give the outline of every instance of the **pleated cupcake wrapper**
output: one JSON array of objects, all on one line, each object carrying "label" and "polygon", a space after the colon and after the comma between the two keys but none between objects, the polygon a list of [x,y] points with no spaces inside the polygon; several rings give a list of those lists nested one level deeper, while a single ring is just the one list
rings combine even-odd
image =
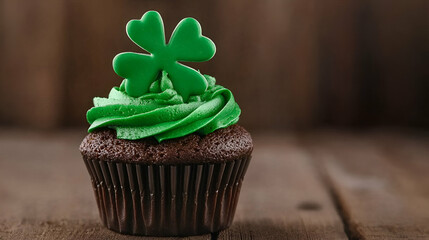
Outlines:
[{"label": "pleated cupcake wrapper", "polygon": [[250,157],[225,163],[213,164],[169,165],[150,165],[131,163],[119,163],[87,159],[83,158],[90,175],[101,218],[106,227],[115,231],[128,234],[155,236],[181,236],[196,235],[213,232],[217,232],[231,225],[237,204],[242,181],[250,161]]}]

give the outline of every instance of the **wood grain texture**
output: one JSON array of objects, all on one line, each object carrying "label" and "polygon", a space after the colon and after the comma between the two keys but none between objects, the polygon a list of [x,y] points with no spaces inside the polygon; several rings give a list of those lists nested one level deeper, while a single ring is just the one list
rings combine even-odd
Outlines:
[{"label": "wood grain texture", "polygon": [[50,240],[65,239],[76,240],[74,239],[91,240],[95,239],[106,240],[126,240],[130,239],[133,240],[210,240],[212,239],[211,235],[196,236],[188,237],[171,237],[167,238],[149,237],[122,235],[111,231],[101,225],[98,220],[94,220],[90,221],[86,220],[73,220],[39,221],[24,219],[25,220],[14,222],[9,221],[7,222],[0,222],[0,239],[9,239],[13,240],[18,239],[46,239]]},{"label": "wood grain texture", "polygon": [[341,134],[326,134],[312,139],[310,146],[313,150],[314,155],[320,162],[320,167],[324,169],[327,182],[330,186],[344,220],[347,231],[352,239],[429,239],[429,177],[427,173],[429,169],[429,138],[425,137],[407,136],[392,134],[373,133],[357,136],[353,136]]},{"label": "wood grain texture", "polygon": [[[208,239],[429,239],[429,184],[429,160],[429,138],[426,133],[402,134],[380,132],[352,133],[329,132],[311,133],[304,135],[255,135],[255,150],[243,186],[233,226],[217,235],[206,235],[179,239],[199,240]],[[145,238],[121,235],[108,230],[101,225],[89,178],[78,151],[78,146],[85,131],[53,133],[29,132],[2,129],[0,133],[0,239],[147,239],[154,240],[163,238]]]},{"label": "wood grain texture", "polygon": [[275,137],[256,137],[254,154],[246,176],[244,182],[233,226],[229,229],[220,233],[218,239],[347,239],[343,229],[343,225],[327,190],[318,175],[317,171],[312,164],[312,160],[305,150],[299,146],[293,138]]}]

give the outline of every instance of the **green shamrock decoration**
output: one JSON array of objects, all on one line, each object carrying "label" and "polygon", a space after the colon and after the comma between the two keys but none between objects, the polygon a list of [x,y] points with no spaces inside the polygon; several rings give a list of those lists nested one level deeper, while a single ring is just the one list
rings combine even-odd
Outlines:
[{"label": "green shamrock decoration", "polygon": [[193,18],[185,18],[179,22],[174,31],[168,44],[166,44],[165,38],[163,21],[159,13],[155,11],[147,11],[140,20],[132,20],[128,22],[126,29],[128,35],[131,40],[150,54],[143,54],[128,52],[118,54],[113,61],[113,66],[114,70],[117,74],[125,79],[125,90],[127,94],[133,97],[139,97],[147,93],[152,82],[154,82],[162,70],[167,72],[173,84],[174,89],[182,96],[185,101],[192,95],[202,94],[207,89],[208,83],[201,73],[195,70],[178,62],[178,61],[199,62],[210,60],[214,56],[216,49],[215,44],[209,38],[202,36],[202,31],[199,22]]}]

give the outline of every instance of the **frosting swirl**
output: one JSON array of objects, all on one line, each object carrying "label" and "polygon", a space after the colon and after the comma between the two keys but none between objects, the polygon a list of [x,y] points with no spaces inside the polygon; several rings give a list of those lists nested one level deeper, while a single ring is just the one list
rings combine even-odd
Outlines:
[{"label": "frosting swirl", "polygon": [[161,75],[151,85],[148,93],[136,98],[129,96],[125,91],[124,81],[120,87],[114,87],[110,92],[108,98],[94,98],[94,107],[87,112],[87,120],[91,124],[88,130],[90,132],[103,127],[115,129],[118,138],[122,139],[135,140],[153,136],[160,142],[164,140],[181,137],[196,132],[205,135],[218,129],[227,127],[234,124],[238,121],[241,111],[230,90],[215,84],[215,78],[204,74],[208,87],[204,94],[192,96],[185,103],[182,97],[174,90],[173,85],[167,73],[164,70]]}]

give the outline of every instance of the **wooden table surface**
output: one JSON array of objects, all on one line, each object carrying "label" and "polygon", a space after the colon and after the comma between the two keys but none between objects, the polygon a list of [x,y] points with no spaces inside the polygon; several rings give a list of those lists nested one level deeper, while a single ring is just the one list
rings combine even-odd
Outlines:
[{"label": "wooden table surface", "polygon": [[[420,133],[405,133],[378,131],[359,133],[326,131],[314,133],[281,135],[254,135],[255,148],[252,161],[245,178],[234,222],[231,228],[217,234],[183,238],[195,240],[206,239],[429,239],[429,135]],[[109,231],[101,225],[88,174],[77,148],[85,132],[33,133],[21,131],[1,130],[0,135],[0,239],[153,239],[157,238],[126,236]]]}]

